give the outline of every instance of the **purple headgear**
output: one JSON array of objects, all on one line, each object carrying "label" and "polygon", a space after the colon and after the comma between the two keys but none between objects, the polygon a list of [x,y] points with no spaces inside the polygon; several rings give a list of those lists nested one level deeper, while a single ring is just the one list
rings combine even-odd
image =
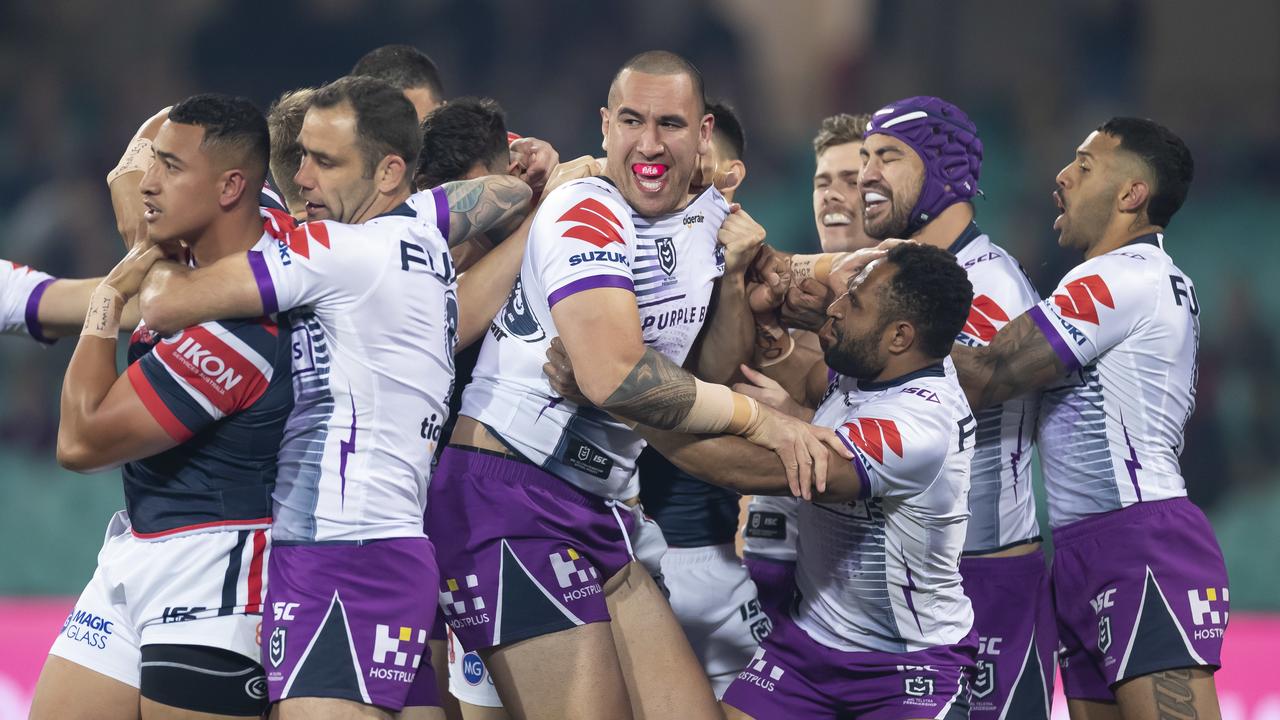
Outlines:
[{"label": "purple headgear", "polygon": [[916,203],[910,215],[907,235],[912,234],[952,204],[971,199],[977,192],[983,149],[976,127],[962,110],[940,98],[928,96],[917,96],[894,102],[875,112],[864,133],[864,138],[877,133],[895,137],[910,146],[922,159],[924,167],[924,180]]}]

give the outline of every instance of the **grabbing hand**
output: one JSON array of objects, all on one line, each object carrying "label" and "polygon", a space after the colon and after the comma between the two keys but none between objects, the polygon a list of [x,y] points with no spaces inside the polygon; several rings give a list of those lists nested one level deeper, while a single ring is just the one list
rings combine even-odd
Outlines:
[{"label": "grabbing hand", "polygon": [[585,155],[574,159],[557,164],[552,170],[544,188],[544,196],[565,183],[575,180],[599,175],[603,173],[602,162],[589,155]]},{"label": "grabbing hand", "polygon": [[138,293],[142,283],[152,265],[157,261],[165,257],[165,251],[158,245],[145,240],[134,244],[106,277],[102,282],[117,292],[126,302]]},{"label": "grabbing hand", "polygon": [[781,461],[793,496],[812,500],[814,487],[821,494],[826,488],[829,448],[846,459],[852,459],[852,454],[839,439],[833,430],[814,426],[761,405],[761,422],[744,437],[753,443],[774,451]]},{"label": "grabbing hand", "polygon": [[760,403],[780,411],[788,415],[807,422],[812,418],[813,413],[797,403],[781,385],[771,378],[753,369],[743,363],[739,369],[747,379],[748,383],[736,383],[731,387],[734,391],[755,399]]},{"label": "grabbing hand", "polygon": [[826,321],[826,310],[835,296],[827,285],[813,278],[805,278],[798,284],[793,284],[786,294],[785,302],[780,306],[780,320],[785,327],[807,330],[817,332]]},{"label": "grabbing hand", "polygon": [[717,241],[724,249],[725,275],[745,273],[757,255],[766,237],[766,230],[758,223],[738,204],[734,203],[730,207],[730,213],[722,225],[717,235]]},{"label": "grabbing hand", "polygon": [[540,195],[547,185],[553,170],[559,162],[558,153],[552,145],[536,138],[526,137],[513,141],[509,146],[511,162],[507,173],[525,181],[531,188],[535,196]]},{"label": "grabbing hand", "polygon": [[761,245],[747,273],[748,284],[747,288],[748,304],[753,313],[759,314],[772,313],[781,305],[791,284],[790,265],[788,258],[778,253],[768,245]]}]

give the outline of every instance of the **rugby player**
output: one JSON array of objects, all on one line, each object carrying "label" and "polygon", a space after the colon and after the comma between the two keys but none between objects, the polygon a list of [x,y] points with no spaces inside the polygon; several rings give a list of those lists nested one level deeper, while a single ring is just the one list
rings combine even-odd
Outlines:
[{"label": "rugby player", "polygon": [[302,88],[285,92],[271,104],[266,115],[271,138],[270,186],[276,190],[285,206],[294,219],[301,222],[306,220],[306,206],[294,177],[301,162],[302,149],[297,140],[314,88]]},{"label": "rugby player", "polygon": [[249,317],[193,325],[163,339],[143,326],[132,335],[127,373],[116,374],[116,337],[124,302],[136,294],[149,265],[162,253],[155,242],[185,241],[193,262],[206,264],[253,249],[274,251],[275,239],[265,232],[257,200],[268,162],[268,130],[260,112],[245,99],[201,94],[174,106],[153,144],[157,160],[141,179],[152,243],[137,243],[94,293],[84,327],[64,380],[57,457],[63,466],[85,472],[122,465],[126,507],[111,520],[95,572],[52,647],[33,700],[32,718],[134,718],[260,716],[266,708],[266,684],[258,646],[277,449],[293,402],[289,382],[289,346],[271,317]]},{"label": "rugby player", "polygon": [[[57,278],[28,266],[0,258],[0,334],[26,334],[38,342],[48,344],[73,333],[83,325],[83,317],[93,293],[104,278],[75,279]],[[128,327],[131,321],[135,326],[138,319],[137,304],[135,300],[126,306],[122,319],[122,327]]]},{"label": "rugby player", "polygon": [[[421,218],[411,205],[412,163],[420,151],[421,137],[411,103],[393,87],[372,78],[348,76],[315,91],[298,137],[304,152],[296,178],[312,222],[288,231],[270,251],[236,254],[195,270],[158,262],[143,287],[144,318],[162,332],[195,320],[288,310],[293,333],[295,405],[280,449],[268,594],[262,649],[273,712],[284,718],[383,717],[409,706],[404,715],[441,718],[426,642],[435,614],[436,567],[433,549],[421,526],[436,435],[430,417],[442,423],[453,375],[453,352],[463,324],[484,325],[466,316],[485,305],[459,300],[448,246],[437,225],[448,217],[450,238],[463,242],[472,232],[517,223],[527,208],[529,189],[519,181],[469,190],[463,212]],[[482,273],[473,291],[504,295],[487,287]]]},{"label": "rugby player", "polygon": [[[715,696],[719,698],[768,632],[770,622],[760,608],[752,581],[735,551],[734,538],[737,531],[740,496],[736,492],[706,483],[680,470],[649,447],[637,459],[642,507],[657,523],[669,547],[661,559],[661,571],[673,612],[711,683]],[[698,193],[713,184],[729,203],[748,172],[744,163],[745,139],[741,124],[733,109],[724,103],[708,102],[706,111],[714,117],[712,142],[690,192]]]},{"label": "rugby player", "polygon": [[1086,260],[1065,276],[1052,296],[1012,320],[981,348],[957,347],[953,354],[962,384],[976,408],[988,407],[1043,389],[1038,437],[1055,548],[1051,577],[1061,645],[1064,688],[1072,718],[1219,717],[1214,679],[1229,611],[1229,588],[1222,554],[1205,515],[1188,500],[1178,461],[1185,423],[1194,409],[1199,308],[1193,283],[1164,250],[1165,229],[1184,201],[1194,173],[1191,153],[1176,135],[1151,120],[1119,117],[1103,124],[1078,146],[1074,160],[1057,175],[1054,197],[1061,213],[1054,222],[1062,246],[1079,250]]},{"label": "rugby player", "polygon": [[[567,183],[549,196],[534,218],[517,286],[487,336],[474,380],[464,393],[462,414],[431,487],[428,518],[442,568],[441,605],[464,646],[481,652],[507,708],[520,717],[713,717],[718,713],[709,687],[662,594],[628,551],[632,515],[620,501],[635,494],[630,481],[642,442],[621,423],[553,393],[540,369],[551,338],[559,334],[569,354],[583,359],[582,391],[594,404],[621,417],[672,428],[742,433],[785,454],[794,479],[809,472],[808,459],[827,459],[818,434],[718,385],[698,381],[681,368],[705,320],[715,280],[722,274],[715,238],[731,209],[713,187],[689,203],[688,192],[698,155],[708,152],[713,120],[706,114],[699,74],[688,62],[667,52],[649,52],[635,57],[617,73],[601,116],[607,154],[606,176]],[[703,342],[695,363],[707,355],[722,363],[731,353],[716,353],[719,342]],[[748,316],[741,337],[750,347]]]},{"label": "rugby player", "polygon": [[[958,569],[965,534],[967,494],[975,424],[963,391],[943,363],[966,318],[973,291],[965,274],[946,252],[920,244],[902,243],[888,250],[862,251],[856,262],[829,276],[832,288],[847,288],[828,308],[829,320],[820,333],[827,363],[836,373],[814,417],[815,424],[834,428],[854,455],[852,463],[833,461],[812,502],[800,503],[796,603],[775,621],[773,630],[725,694],[723,705],[728,718],[821,718],[872,717],[886,720],[968,717],[968,677],[976,648],[970,604],[961,587]],[[642,436],[677,465],[702,478],[746,493],[786,493],[784,470],[774,458],[738,438],[698,436],[640,428]],[[571,372],[563,358],[553,358],[552,369],[559,385]]]},{"label": "rugby player", "polygon": [[[1034,392],[975,412],[977,427],[968,501],[970,516],[960,572],[974,609],[974,628],[980,639],[971,716],[992,720],[1007,717],[1047,720],[1050,709],[1057,639],[1046,565],[1031,486],[1032,442],[1037,421],[1038,397]],[[971,199],[977,192],[983,149],[976,127],[961,109],[936,97],[913,97],[891,103],[872,115],[861,152],[864,163],[858,183],[864,200],[866,233],[876,239],[905,237],[949,251],[966,271],[974,290],[974,301],[957,343],[973,348],[987,344],[1004,324],[1040,301],[1018,262],[978,227]]]}]

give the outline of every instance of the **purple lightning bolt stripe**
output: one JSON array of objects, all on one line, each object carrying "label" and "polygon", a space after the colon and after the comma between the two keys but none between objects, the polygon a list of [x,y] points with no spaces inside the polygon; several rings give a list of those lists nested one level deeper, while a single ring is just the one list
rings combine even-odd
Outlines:
[{"label": "purple lightning bolt stripe", "polygon": [[350,432],[348,439],[340,441],[340,481],[341,499],[343,506],[345,503],[345,492],[346,478],[345,473],[349,455],[355,453],[355,444],[357,428],[356,407],[355,408],[354,396],[350,394],[350,388],[348,389],[351,400],[352,418]]},{"label": "purple lightning bolt stripe", "polygon": [[544,413],[548,410],[555,408],[558,404],[564,400],[564,398],[557,396],[553,396],[550,401],[539,413],[535,421],[536,422],[540,420]]},{"label": "purple lightning bolt stripe", "polygon": [[1124,461],[1132,482],[1138,501],[1142,501],[1142,497],[1136,471],[1144,468],[1137,459],[1136,450],[1132,443],[1123,416],[1122,411],[1120,417],[1125,440],[1130,453],[1130,457]]},{"label": "purple lightning bolt stripe", "polygon": [[920,591],[916,585],[915,586],[913,575],[904,555],[903,560],[903,564],[906,570],[907,581],[907,585],[902,586],[905,600],[908,608],[911,612],[921,634],[923,634],[921,623],[913,601],[912,593]]},{"label": "purple lightning bolt stripe", "polygon": [[1010,459],[1013,476],[1013,487],[1015,498],[1015,502],[1018,498],[1019,464],[1022,455],[1021,451],[1026,412],[1025,406],[1021,411],[1018,432],[1017,443],[1010,455]]}]

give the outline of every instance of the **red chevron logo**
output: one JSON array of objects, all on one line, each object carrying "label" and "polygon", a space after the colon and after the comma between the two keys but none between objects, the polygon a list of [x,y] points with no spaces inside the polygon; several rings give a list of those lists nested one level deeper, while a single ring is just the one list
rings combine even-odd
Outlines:
[{"label": "red chevron logo", "polygon": [[971,308],[971,312],[962,331],[970,336],[978,338],[985,343],[989,343],[1003,325],[1009,321],[1009,317],[993,299],[985,295],[979,295],[974,298]]},{"label": "red chevron logo", "polygon": [[604,204],[593,198],[585,198],[559,218],[556,222],[571,222],[575,224],[563,233],[564,237],[582,240],[602,249],[612,243],[625,244],[621,234],[622,225]]},{"label": "red chevron logo", "polygon": [[1068,284],[1064,289],[1067,294],[1054,294],[1053,299],[1065,317],[1088,322],[1095,325],[1099,325],[1099,318],[1095,300],[1110,309],[1114,309],[1115,305],[1112,295],[1101,277],[1095,274],[1078,279]]},{"label": "red chevron logo", "polygon": [[314,222],[301,225],[289,231],[286,242],[293,253],[309,260],[309,239],[314,239],[316,243],[326,248],[331,247],[327,228],[323,222]]},{"label": "red chevron logo", "polygon": [[884,464],[884,448],[886,444],[899,458],[903,458],[903,447],[900,431],[892,420],[872,418],[859,418],[843,425],[847,432],[852,443],[878,463]]}]

